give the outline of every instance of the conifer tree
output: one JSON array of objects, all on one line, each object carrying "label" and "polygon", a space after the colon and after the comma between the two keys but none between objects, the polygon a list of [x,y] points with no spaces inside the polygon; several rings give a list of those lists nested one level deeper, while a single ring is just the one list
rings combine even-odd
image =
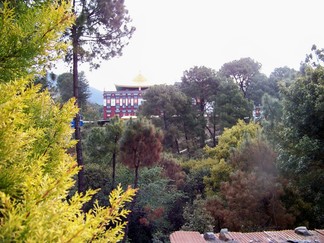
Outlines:
[{"label": "conifer tree", "polygon": [[309,222],[310,227],[324,227],[324,208],[323,204],[324,198],[324,191],[323,187],[324,179],[324,101],[324,74],[323,55],[324,51],[320,49],[318,50],[315,45],[312,49],[315,53],[308,55],[307,62],[303,66],[303,74],[294,81],[286,90],[282,89],[283,97],[283,113],[282,120],[283,128],[279,134],[282,139],[279,142],[279,166],[284,174],[289,180],[303,198],[304,202],[308,204],[309,212],[303,211],[301,217],[305,221]]},{"label": "conifer tree", "polygon": [[121,162],[125,164],[129,167],[135,169],[134,188],[137,188],[138,182],[139,172],[139,168],[143,166],[150,166],[158,162],[160,158],[160,154],[162,150],[162,133],[156,131],[154,126],[145,120],[135,120],[137,121],[130,120],[129,124],[126,127],[123,135],[120,141],[120,156]]},{"label": "conifer tree", "polygon": [[181,88],[185,94],[194,99],[197,106],[199,112],[199,116],[197,116],[197,121],[200,125],[196,128],[199,133],[200,144],[200,148],[205,146],[205,131],[207,123],[206,118],[205,120],[205,115],[207,111],[208,103],[212,101],[212,97],[218,92],[219,84],[219,79],[216,73],[213,69],[202,66],[196,66],[184,72],[181,84]]},{"label": "conifer tree", "polygon": [[[88,62],[92,68],[99,68],[101,59],[107,60],[115,56],[121,55],[121,51],[134,31],[135,27],[129,27],[130,18],[124,4],[124,0],[79,0],[81,1],[72,0],[72,9],[76,19],[71,28],[66,31],[66,37],[73,43],[66,57],[66,61],[72,61],[73,83],[73,95],[76,100],[76,104],[79,105],[80,92],[79,87],[80,83],[79,81],[78,68],[79,62]],[[83,166],[83,161],[81,141],[80,120],[80,115],[78,112],[75,117],[75,137],[77,141],[76,147],[77,161],[79,166]],[[85,190],[83,170],[78,173],[78,189],[80,193]]]},{"label": "conifer tree", "polygon": [[85,140],[85,145],[86,151],[91,160],[99,164],[106,164],[111,162],[112,166],[111,189],[113,190],[115,187],[116,170],[117,158],[119,151],[119,141],[122,135],[124,127],[124,122],[117,116],[111,119],[110,123],[109,123],[103,127],[96,127],[91,130],[88,136]]},{"label": "conifer tree", "polygon": [[8,82],[13,79],[23,77],[27,75],[38,74],[49,66],[51,62],[64,54],[67,44],[59,41],[59,39],[67,27],[71,25],[74,19],[70,10],[70,4],[66,1],[60,1],[60,5],[57,1],[11,1],[0,1],[0,82]]},{"label": "conifer tree", "polygon": [[120,186],[109,195],[110,206],[105,208],[95,203],[93,209],[85,214],[81,209],[84,204],[89,201],[96,191],[90,190],[83,195],[77,194],[69,195],[69,190],[74,184],[73,178],[78,172],[79,168],[73,157],[66,151],[74,145],[76,141],[71,140],[72,130],[69,123],[77,111],[73,99],[62,106],[53,101],[48,91],[40,92],[40,85],[34,86],[31,81],[36,73],[53,58],[57,56],[55,51],[63,51],[65,46],[58,41],[63,30],[72,23],[70,5],[64,2],[40,1],[30,1],[28,7],[19,1],[5,1],[0,3],[0,32],[1,36],[0,55],[0,185],[0,242],[116,242],[123,238],[123,229],[127,223],[125,219],[129,211],[124,209],[125,203],[130,201],[135,193],[134,189],[129,188],[124,192]]},{"label": "conifer tree", "polygon": [[[134,179],[134,188],[138,188],[139,172],[140,167],[151,166],[158,162],[160,158],[160,154],[162,150],[162,133],[155,130],[155,127],[146,120],[130,120],[128,124],[125,129],[120,141],[120,158],[121,162],[125,164],[129,167],[134,169],[135,174]],[[133,210],[135,205],[136,198],[132,201],[131,210]],[[128,226],[126,229],[126,237],[128,233]],[[122,241],[126,243],[126,238]]]},{"label": "conifer tree", "polygon": [[38,87],[27,88],[29,81],[22,80],[6,84],[0,84],[0,120],[1,124],[0,129],[0,216],[0,242],[84,242],[88,241],[97,242],[105,241],[115,242],[123,238],[123,229],[126,224],[125,218],[130,211],[123,208],[128,201],[134,196],[135,190],[130,188],[124,193],[120,186],[109,197],[110,207],[104,208],[95,203],[94,208],[85,214],[81,209],[84,203],[89,201],[96,191],[90,190],[83,196],[77,193],[71,196],[68,195],[69,190],[74,184],[73,176],[77,174],[78,168],[74,159],[66,150],[76,143],[71,140],[72,130],[69,124],[76,110],[72,100],[62,107],[53,103],[48,92],[40,92]]}]

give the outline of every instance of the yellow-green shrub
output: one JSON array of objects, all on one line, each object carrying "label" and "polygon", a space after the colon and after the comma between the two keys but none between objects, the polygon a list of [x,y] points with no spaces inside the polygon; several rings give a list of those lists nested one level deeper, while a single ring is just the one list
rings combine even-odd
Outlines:
[{"label": "yellow-green shrub", "polygon": [[96,191],[89,191],[83,196],[76,194],[67,200],[69,190],[74,184],[73,176],[78,172],[78,167],[73,157],[66,151],[76,143],[70,139],[73,131],[70,126],[70,122],[77,110],[72,100],[61,107],[53,102],[48,92],[39,92],[39,88],[31,85],[28,81],[21,80],[0,85],[0,218],[0,242],[116,242],[123,238],[123,229],[126,223],[125,218],[129,212],[124,207],[126,202],[130,202],[135,193],[134,189],[128,188],[125,193],[120,186],[109,195],[110,207],[104,208],[95,203],[94,209],[85,214],[81,209],[84,203],[89,201]]}]

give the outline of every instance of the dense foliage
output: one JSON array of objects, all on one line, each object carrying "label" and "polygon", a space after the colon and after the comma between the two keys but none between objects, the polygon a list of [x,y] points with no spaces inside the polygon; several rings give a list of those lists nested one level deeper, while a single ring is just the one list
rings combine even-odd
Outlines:
[{"label": "dense foliage", "polygon": [[[168,235],[174,230],[219,231],[222,227],[233,231],[255,231],[285,229],[301,225],[311,228],[324,228],[323,188],[324,120],[324,85],[323,50],[314,46],[299,71],[284,67],[276,68],[268,77],[260,72],[261,64],[248,57],[225,63],[219,71],[203,66],[196,66],[185,71],[179,83],[172,85],[156,85],[147,90],[137,119],[126,122],[115,118],[102,127],[90,123],[82,127],[85,165],[84,186],[88,191],[83,194],[75,193],[74,179],[80,169],[74,159],[75,152],[70,123],[77,110],[70,98],[75,95],[71,85],[74,73],[61,75],[56,88],[51,83],[56,77],[40,72],[53,60],[65,52],[66,43],[58,41],[64,31],[73,41],[77,61],[91,61],[92,67],[96,67],[100,58],[107,59],[119,54],[134,30],[128,27],[130,19],[122,1],[79,1],[74,6],[76,21],[72,29],[73,17],[69,3],[46,1],[1,1],[0,6],[0,91],[0,237],[0,241],[15,242],[35,241],[116,242],[127,238],[131,242],[168,242]],[[77,96],[85,104],[81,111],[88,117],[99,117],[98,107],[87,105],[87,81],[80,75],[80,81],[86,81]],[[130,188],[123,190],[120,185],[133,185],[139,189],[135,200],[129,205],[136,191]],[[106,27],[102,36],[96,34],[101,27]],[[256,120],[256,106],[260,109]],[[73,52],[69,52],[68,59],[73,57]],[[60,105],[54,101],[63,101]]]},{"label": "dense foliage", "polygon": [[1,90],[0,97],[1,111],[0,144],[0,185],[1,225],[0,229],[1,241],[6,242],[16,241],[20,242],[31,241],[39,242],[50,241],[100,241],[104,239],[114,242],[123,237],[123,229],[126,223],[123,219],[130,212],[123,207],[134,196],[135,190],[130,188],[124,193],[120,186],[109,197],[110,207],[102,207],[95,203],[93,209],[85,214],[81,210],[84,203],[88,202],[96,192],[91,190],[84,195],[77,194],[69,195],[69,190],[75,182],[72,178],[78,173],[78,168],[72,155],[66,151],[76,143],[71,138],[72,130],[70,126],[70,122],[77,109],[73,104],[73,100],[62,106],[53,102],[48,92],[40,92],[37,86],[27,87],[31,83],[27,80],[19,80],[0,85]]},{"label": "dense foliage", "polygon": [[250,58],[240,58],[242,59],[232,61],[224,64],[220,69],[220,73],[226,77],[231,77],[238,85],[240,89],[243,93],[245,98],[249,87],[253,82],[254,79],[257,74],[258,76],[261,66],[261,64],[257,62]]},{"label": "dense foliage", "polygon": [[284,91],[282,129],[280,134],[282,138],[279,148],[279,165],[285,174],[294,184],[295,189],[302,195],[306,203],[312,205],[311,214],[313,214],[312,219],[307,218],[308,223],[313,227],[324,224],[323,212],[324,212],[323,202],[324,198],[324,191],[323,187],[324,181],[324,120],[324,67],[320,66],[314,68],[308,67],[305,74],[299,78]]},{"label": "dense foliage", "polygon": [[131,168],[135,168],[135,174],[134,187],[137,188],[137,184],[139,175],[139,169],[142,167],[150,166],[158,162],[160,158],[160,154],[162,150],[162,133],[155,129],[155,127],[146,120],[135,120],[137,121],[130,120],[127,125],[123,134],[120,140],[120,159],[122,163]]},{"label": "dense foliage", "polygon": [[0,242],[116,242],[123,238],[124,233],[123,229],[127,223],[126,218],[130,211],[125,208],[127,202],[131,201],[135,194],[136,190],[129,187],[125,192],[120,185],[106,197],[109,207],[102,207],[97,202],[93,203],[92,209],[85,213],[82,209],[85,203],[90,201],[92,197],[98,190],[89,190],[82,194],[74,193],[70,190],[75,183],[74,178],[80,169],[75,162],[71,148],[75,145],[70,124],[71,119],[77,111],[73,99],[62,105],[55,102],[47,90],[42,90],[40,85],[35,86],[32,81],[35,74],[43,68],[64,49],[65,45],[59,42],[59,38],[64,30],[71,25],[73,19],[71,12],[70,5],[65,2],[39,1],[31,1],[28,5],[23,1],[5,1],[0,4],[1,59],[0,100],[0,229]]},{"label": "dense foliage", "polygon": [[[66,102],[73,97],[73,77],[72,73],[62,73],[64,74],[60,74],[57,78],[57,86],[60,96],[62,102],[64,103]],[[89,85],[87,80],[86,79],[84,72],[81,72],[78,74],[79,78],[79,98],[78,103],[79,101],[79,107],[84,110],[86,105],[87,101],[87,100],[90,96],[89,89]]]},{"label": "dense foliage", "polygon": [[58,41],[61,36],[68,26],[72,24],[73,19],[72,12],[67,10],[70,6],[68,2],[62,1],[61,3],[53,1],[33,1],[28,4],[23,1],[1,1],[0,6],[0,61],[0,82],[8,82],[17,78],[23,77],[34,74],[44,70],[50,63],[58,57],[64,54],[64,50],[68,46],[63,42]]},{"label": "dense foliage", "polygon": [[[185,73],[194,83],[170,85],[159,85],[151,87],[145,94],[146,101],[140,109],[139,116],[144,116],[165,133],[163,148],[168,154],[154,164],[150,164],[151,168],[141,169],[141,177],[135,175],[120,163],[118,167],[116,180],[131,183],[136,179],[140,192],[130,221],[128,238],[135,242],[165,242],[165,235],[175,230],[218,231],[222,228],[239,231],[277,230],[291,228],[302,224],[308,227],[323,227],[322,190],[322,142],[323,106],[322,102],[323,86],[322,79],[323,70],[321,66],[311,66],[304,64],[302,73],[286,67],[275,69],[269,78],[258,72],[251,76],[246,92],[246,98],[232,79],[212,72],[215,78],[209,91],[204,93],[203,84],[194,86],[195,82],[208,80],[209,69],[195,67]],[[127,136],[136,140],[135,134],[142,129],[137,125],[135,129],[127,131]],[[261,103],[259,116],[256,120],[252,104]],[[124,151],[131,151],[132,145],[121,142]],[[200,148],[204,135],[207,146]],[[200,98],[208,99],[201,107]],[[136,163],[131,162],[129,167],[136,168]],[[129,153],[131,161],[135,154]],[[155,155],[149,153],[144,156]],[[205,133],[202,137],[202,129]]]}]

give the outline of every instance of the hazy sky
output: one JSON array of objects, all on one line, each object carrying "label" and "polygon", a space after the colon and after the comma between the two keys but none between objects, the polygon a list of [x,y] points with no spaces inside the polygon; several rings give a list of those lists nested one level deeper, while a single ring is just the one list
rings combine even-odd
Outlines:
[{"label": "hazy sky", "polygon": [[140,73],[153,83],[163,83],[172,84],[176,81],[180,81],[184,71],[196,66],[204,66],[218,70],[225,63],[245,57],[250,57],[262,64],[262,72],[268,75],[277,67],[287,66],[298,69],[300,63],[310,51],[312,45],[316,44],[319,48],[324,48],[324,0],[318,0],[166,0],[126,0],[125,3],[131,17],[136,30],[127,47],[124,48],[123,56],[104,62],[100,69],[90,72],[84,66],[83,68],[91,86],[101,90],[114,90],[114,83],[125,83],[131,80]]}]

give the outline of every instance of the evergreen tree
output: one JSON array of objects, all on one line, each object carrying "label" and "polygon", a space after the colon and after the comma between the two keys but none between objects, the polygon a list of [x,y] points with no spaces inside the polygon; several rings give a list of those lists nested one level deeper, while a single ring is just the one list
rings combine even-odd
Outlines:
[{"label": "evergreen tree", "polygon": [[119,117],[114,117],[108,124],[103,127],[98,127],[92,128],[85,140],[85,151],[87,156],[90,163],[95,163],[104,165],[110,163],[112,167],[111,188],[113,189],[115,186],[116,169],[117,157],[119,153],[119,141],[122,136],[124,128],[124,124],[122,120],[119,119]]},{"label": "evergreen tree", "polygon": [[306,63],[305,69],[305,73],[294,82],[285,90],[283,90],[284,97],[283,106],[283,128],[280,134],[281,137],[279,151],[280,167],[302,196],[305,202],[312,206],[311,214],[304,214],[304,221],[308,221],[310,227],[323,227],[324,223],[324,209],[323,205],[324,195],[323,187],[324,181],[324,172],[323,168],[324,162],[324,75],[324,67],[320,65],[312,67]]},{"label": "evergreen tree", "polygon": [[[162,150],[162,141],[163,137],[161,132],[155,130],[155,127],[146,120],[137,120],[133,121],[131,118],[127,125],[120,141],[120,158],[121,162],[130,168],[134,169],[134,188],[138,188],[139,173],[139,169],[142,167],[152,166],[158,162],[160,158],[160,154]],[[135,199],[134,199],[131,206],[131,210],[133,210],[135,205]],[[126,230],[126,237],[128,233],[128,227]],[[123,238],[125,243],[126,238]]]},{"label": "evergreen tree", "polygon": [[278,83],[276,83],[274,79],[269,79],[265,74],[259,73],[257,74],[251,78],[251,83],[247,88],[246,94],[246,98],[252,101],[255,106],[259,106],[261,105],[262,97],[264,94],[268,94],[277,97],[279,96],[278,86],[279,87]]},{"label": "evergreen tree", "polygon": [[261,67],[261,64],[257,62],[250,58],[240,58],[242,59],[231,61],[233,62],[226,63],[221,67],[220,72],[220,73],[226,77],[230,77],[239,85],[240,89],[243,93],[244,97],[246,97],[248,88],[251,84],[253,81],[253,77],[254,77],[258,74]]},{"label": "evergreen tree", "polygon": [[[72,73],[62,73],[64,74],[60,74],[57,78],[57,87],[59,91],[61,98],[62,102],[66,102],[73,97],[73,77]],[[89,85],[84,73],[85,72],[81,72],[78,74],[79,78],[79,97],[78,101],[79,103],[79,107],[83,110],[84,110],[87,103],[87,101],[90,96]]]},{"label": "evergreen tree", "polygon": [[140,109],[140,114],[148,118],[153,119],[154,125],[163,129],[164,135],[164,149],[172,148],[172,151],[179,153],[180,149],[179,141],[183,135],[182,130],[183,132],[183,120],[187,120],[189,116],[190,112],[193,112],[190,108],[191,104],[190,100],[177,86],[171,85],[156,85],[149,88],[145,93],[143,98],[144,98],[146,102],[144,102]]},{"label": "evergreen tree", "polygon": [[1,16],[0,21],[0,82],[8,82],[16,78],[25,77],[27,74],[31,76],[45,70],[50,65],[51,61],[55,60],[63,54],[67,46],[64,42],[60,42],[59,39],[67,27],[71,26],[73,19],[72,13],[69,8],[70,4],[64,1],[60,3],[53,1],[28,1],[0,1],[0,12]]},{"label": "evergreen tree", "polygon": [[28,88],[29,81],[23,80],[0,85],[0,119],[1,123],[0,132],[0,197],[1,213],[0,242],[45,242],[72,241],[79,242],[108,240],[114,242],[123,237],[123,229],[126,224],[125,219],[129,211],[122,208],[129,202],[134,195],[135,191],[129,188],[124,194],[120,186],[110,195],[110,207],[104,208],[94,203],[94,209],[85,214],[81,210],[83,204],[89,201],[96,191],[87,191],[84,196],[77,193],[72,196],[68,195],[69,190],[74,184],[73,178],[79,170],[72,156],[66,151],[76,143],[71,140],[72,130],[69,123],[76,110],[72,100],[63,106],[55,105],[47,92],[40,93],[37,87]]},{"label": "evergreen tree", "polygon": [[70,25],[72,20],[69,6],[66,2],[36,1],[28,1],[28,6],[22,1],[1,1],[0,6],[1,19],[0,26],[1,39],[0,54],[1,63],[0,74],[0,211],[0,242],[97,242],[108,241],[115,242],[123,238],[123,229],[127,223],[124,219],[130,211],[124,209],[125,203],[130,201],[135,194],[135,189],[128,188],[124,194],[120,186],[109,196],[110,206],[105,208],[95,203],[94,209],[84,214],[81,208],[97,191],[90,190],[83,195],[77,194],[69,195],[69,191],[74,184],[74,177],[79,169],[71,154],[67,152],[75,143],[71,138],[72,131],[70,125],[71,118],[78,111],[71,100],[62,106],[54,102],[47,91],[40,92],[40,85],[36,86],[31,81],[36,73],[44,67],[51,58],[57,57],[55,50],[59,52],[64,50],[64,46],[58,40],[64,29]]},{"label": "evergreen tree", "polygon": [[278,142],[282,139],[281,138],[280,134],[283,128],[282,119],[283,106],[282,101],[267,94],[265,94],[262,98],[262,102],[263,118],[261,122],[261,124],[263,128],[263,132],[266,136],[268,140],[272,143],[274,147],[277,147]]},{"label": "evergreen tree", "polygon": [[209,121],[213,126],[210,132],[214,138],[214,148],[216,145],[216,137],[217,131],[222,132],[226,128],[230,128],[237,123],[238,119],[249,121],[252,114],[252,103],[245,99],[236,84],[231,80],[223,80],[220,84],[219,88],[219,92],[213,98],[212,106],[213,110],[209,115]]},{"label": "evergreen tree", "polygon": [[[88,62],[92,68],[98,68],[99,64],[102,59],[107,60],[117,55],[121,55],[121,51],[136,28],[128,26],[130,18],[124,4],[124,0],[82,0],[80,1],[72,0],[72,10],[75,16],[76,20],[70,29],[65,32],[67,38],[73,43],[66,57],[66,61],[72,61],[73,65],[72,69],[73,75],[73,94],[79,106],[80,92],[80,83],[78,73],[78,68],[79,62]],[[77,139],[76,150],[78,165],[83,166],[83,161],[81,140],[80,121],[80,115],[78,112],[74,120],[75,124],[75,138]],[[81,193],[85,188],[84,182],[83,170],[78,173],[78,189]]]},{"label": "evergreen tree", "polygon": [[212,101],[212,97],[217,93],[219,84],[219,80],[214,70],[203,66],[199,67],[196,66],[184,72],[182,79],[181,86],[180,86],[184,93],[186,94],[194,100],[199,112],[199,114],[196,119],[198,124],[197,128],[199,136],[200,142],[200,148],[204,147],[205,143],[205,130],[207,123],[205,116],[207,109],[207,104]]},{"label": "evergreen tree", "polygon": [[184,217],[185,223],[181,228],[182,230],[189,231],[197,231],[201,233],[202,234],[208,232],[212,232],[213,230],[213,225],[215,224],[214,219],[210,213],[206,208],[206,200],[202,199],[199,195],[193,202],[193,204],[189,204],[189,203],[185,206],[183,215]]},{"label": "evergreen tree", "polygon": [[160,154],[162,150],[162,146],[161,142],[163,137],[161,132],[155,130],[155,127],[147,121],[142,119],[140,120],[130,120],[126,127],[124,132],[121,138],[120,145],[120,158],[121,162],[131,168],[134,168],[135,170],[134,188],[137,188],[138,184],[139,172],[140,167],[150,166],[158,162],[160,158]]},{"label": "evergreen tree", "polygon": [[270,95],[276,98],[281,98],[280,95],[280,85],[287,86],[288,86],[296,79],[299,74],[297,71],[286,66],[284,67],[275,68],[273,72],[272,71],[269,77],[269,81],[273,90],[276,92],[274,93],[267,93]]}]

